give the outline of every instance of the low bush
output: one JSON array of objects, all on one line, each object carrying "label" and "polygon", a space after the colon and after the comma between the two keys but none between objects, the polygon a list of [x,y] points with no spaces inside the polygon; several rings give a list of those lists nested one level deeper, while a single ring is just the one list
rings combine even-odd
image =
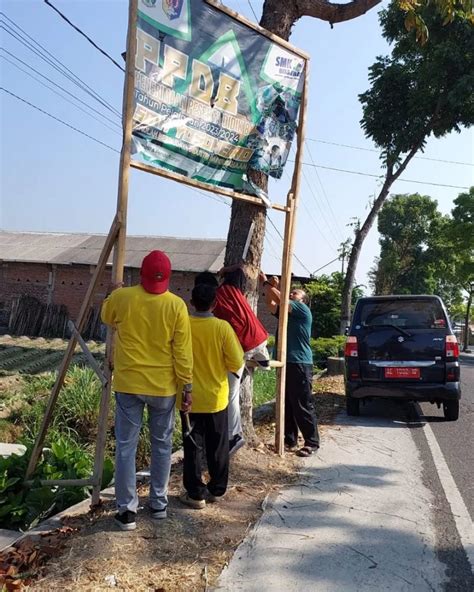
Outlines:
[{"label": "low bush", "polygon": [[338,335],[330,338],[323,338],[311,339],[311,347],[313,354],[313,364],[319,368],[325,368],[327,364],[327,358],[332,356],[339,357],[343,355],[344,351],[344,345],[346,340],[345,336]]},{"label": "low bush", "polygon": [[[0,458],[0,528],[23,530],[31,528],[48,517],[88,497],[91,488],[85,487],[70,487],[43,485],[41,480],[81,479],[90,477],[93,465],[93,457],[77,445],[64,438],[59,438],[43,455],[32,478],[32,483],[27,485],[23,482],[31,452],[31,446],[23,456],[14,454],[6,458]],[[113,475],[113,464],[107,458],[104,465],[103,482],[104,487],[110,483]]]}]

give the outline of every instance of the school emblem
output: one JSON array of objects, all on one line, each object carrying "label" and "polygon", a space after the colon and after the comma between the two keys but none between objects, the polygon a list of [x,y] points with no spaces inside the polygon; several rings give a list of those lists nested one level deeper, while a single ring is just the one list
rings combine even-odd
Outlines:
[{"label": "school emblem", "polygon": [[162,0],[162,7],[164,12],[169,19],[169,20],[173,20],[179,18],[181,14],[182,9],[184,0]]},{"label": "school emblem", "polygon": [[155,8],[157,0],[142,0],[142,3],[146,6],[150,8]]}]

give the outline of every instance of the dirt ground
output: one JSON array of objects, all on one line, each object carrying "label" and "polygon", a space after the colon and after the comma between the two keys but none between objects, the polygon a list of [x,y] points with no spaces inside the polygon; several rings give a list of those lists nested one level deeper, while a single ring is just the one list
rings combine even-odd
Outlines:
[{"label": "dirt ground", "polygon": [[[70,591],[98,591],[112,588],[123,591],[182,592],[204,592],[212,586],[240,543],[261,515],[268,497],[298,479],[298,471],[303,461],[291,453],[279,458],[273,451],[274,424],[268,416],[256,427],[262,442],[257,448],[242,448],[232,460],[229,489],[224,499],[201,510],[189,509],[180,504],[178,497],[182,490],[181,463],[173,467],[170,483],[168,518],[160,522],[151,521],[145,509],[139,510],[136,531],[122,532],[113,523],[114,505],[112,500],[106,501],[98,512],[64,520],[63,528],[39,540],[26,540],[14,550],[0,556],[0,574],[10,570],[9,577],[4,578],[7,590]],[[342,378],[319,379],[315,385],[317,410],[322,438],[327,426],[344,403]],[[143,486],[140,491],[142,505],[146,504],[147,487]]]}]

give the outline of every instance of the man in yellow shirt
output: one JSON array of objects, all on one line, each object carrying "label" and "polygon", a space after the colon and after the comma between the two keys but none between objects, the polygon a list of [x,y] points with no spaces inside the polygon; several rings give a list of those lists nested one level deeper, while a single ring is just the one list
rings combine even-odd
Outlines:
[{"label": "man in yellow shirt", "polygon": [[[182,413],[183,425],[183,447],[184,453],[183,482],[186,492],[179,498],[184,504],[197,509],[205,508],[206,501],[213,502],[223,496],[227,488],[229,467],[228,421],[227,410],[229,399],[228,372],[237,372],[243,366],[243,351],[234,331],[228,322],[216,318],[212,313],[216,300],[216,287],[200,283],[193,289],[191,304],[196,310],[190,317],[194,365],[193,372],[193,396],[192,411],[189,415],[189,420],[192,430],[192,436],[186,436],[186,423]],[[207,462],[210,479],[206,486],[202,479],[202,450],[205,444]]]},{"label": "man in yellow shirt", "polygon": [[148,408],[151,446],[150,510],[154,519],[166,518],[167,492],[171,463],[171,453],[175,403],[178,384],[184,385],[184,410],[190,406],[192,386],[192,349],[190,323],[186,305],[182,299],[168,291],[172,265],[166,254],[160,251],[153,251],[144,258],[141,268],[139,285],[114,290],[103,303],[101,316],[103,322],[116,329],[113,384],[116,401],[115,432],[116,440],[115,489],[118,512],[114,520],[123,531],[136,529],[135,519],[138,506],[138,498],[136,488],[136,452],[145,404]]}]

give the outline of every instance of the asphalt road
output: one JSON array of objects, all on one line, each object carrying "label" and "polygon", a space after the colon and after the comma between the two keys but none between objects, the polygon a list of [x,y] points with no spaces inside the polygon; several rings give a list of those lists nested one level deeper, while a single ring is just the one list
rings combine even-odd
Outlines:
[{"label": "asphalt road", "polygon": [[461,368],[462,395],[460,407],[460,416],[457,422],[444,422],[442,410],[433,405],[426,403],[420,405],[422,419],[429,423],[439,445],[457,487],[472,520],[474,520],[474,392],[474,354],[468,355],[462,355]]}]

